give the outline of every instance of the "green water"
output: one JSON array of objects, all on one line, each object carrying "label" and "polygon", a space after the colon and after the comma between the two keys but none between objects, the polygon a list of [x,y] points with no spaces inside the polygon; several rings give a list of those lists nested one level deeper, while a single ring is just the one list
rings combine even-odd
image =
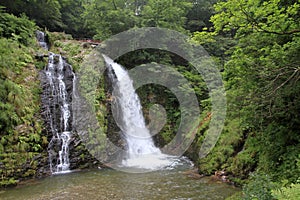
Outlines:
[{"label": "green water", "polygon": [[28,199],[37,200],[56,200],[60,199],[69,200],[67,199],[78,200],[84,199],[89,200],[103,200],[122,199],[126,200],[155,199],[178,199],[183,200],[200,199],[211,200],[223,199],[240,190],[225,183],[220,183],[213,181],[209,178],[203,178],[197,179],[189,177],[185,172],[187,170],[181,169],[166,170],[140,174],[134,174],[117,171],[115,170],[104,169],[98,170],[76,172],[67,174],[57,175],[38,180],[33,180],[29,181],[25,184],[12,188],[0,191],[0,200],[24,200]]}]

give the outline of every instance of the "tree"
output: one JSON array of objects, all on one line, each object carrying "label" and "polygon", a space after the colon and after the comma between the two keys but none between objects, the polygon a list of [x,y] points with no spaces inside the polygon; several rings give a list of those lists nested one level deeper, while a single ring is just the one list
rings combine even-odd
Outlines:
[{"label": "tree", "polygon": [[63,26],[62,18],[61,11],[60,13],[61,6],[58,0],[50,0],[52,1],[44,0],[26,0],[28,1],[20,0],[14,1],[4,0],[0,0],[0,5],[4,6],[8,12],[13,14],[17,16],[19,16],[23,13],[24,13],[31,19],[35,20],[35,21],[38,26],[46,28],[46,26],[49,30],[56,31],[61,31]]},{"label": "tree", "polygon": [[59,0],[61,7],[60,11],[61,13],[61,17],[63,24],[62,29],[67,33],[72,34],[73,37],[78,38],[88,38],[92,36],[91,30],[84,24],[84,20],[82,16],[82,15],[84,11],[83,0]]},{"label": "tree", "polygon": [[223,35],[227,33],[230,35],[234,32],[234,36],[238,41],[229,60],[225,65],[225,76],[227,83],[227,92],[230,96],[232,104],[238,104],[242,105],[240,112],[241,120],[240,125],[248,141],[255,137],[255,143],[250,143],[245,149],[256,149],[249,151],[249,156],[253,153],[258,153],[257,169],[270,173],[278,179],[282,179],[286,178],[292,181],[296,181],[298,177],[300,169],[297,165],[300,153],[300,138],[299,134],[300,120],[300,107],[298,102],[300,101],[300,36],[299,9],[300,5],[299,1],[285,1],[281,0],[267,1],[253,0],[249,1],[235,0],[227,0],[229,1],[217,3],[215,7],[217,14],[212,17],[212,21],[216,32]]},{"label": "tree", "polygon": [[185,31],[184,27],[186,20],[186,15],[190,8],[191,9],[192,5],[189,1],[183,0],[185,1],[175,0],[162,0],[158,1],[154,0],[149,0],[141,12],[142,20],[142,26],[155,27],[160,27],[174,29],[172,30]]},{"label": "tree", "polygon": [[135,14],[132,8],[133,1],[114,0],[112,1],[101,1],[94,0],[84,3],[85,11],[83,14],[83,18],[85,19],[86,26],[92,30],[94,30],[94,34],[95,34],[94,38],[102,40],[105,39],[111,35],[116,34],[134,27],[135,23],[135,19],[134,18]]},{"label": "tree", "polygon": [[127,30],[134,27],[159,27],[168,28],[180,31],[185,31],[184,27],[188,10],[193,6],[189,1],[169,0],[163,0],[157,1],[151,0],[147,1],[129,0],[100,1],[94,0],[93,1],[89,1],[84,4],[85,10],[83,16],[87,25],[90,29],[95,30],[95,37],[99,39],[104,39],[110,36]]},{"label": "tree", "polygon": [[203,28],[207,28],[210,29],[213,25],[211,21],[210,20],[211,16],[214,14],[214,10],[213,5],[218,1],[216,0],[196,0],[194,1],[193,2],[193,6],[189,11],[187,15],[187,18],[186,29],[190,30],[192,32],[198,31],[202,31]]}]

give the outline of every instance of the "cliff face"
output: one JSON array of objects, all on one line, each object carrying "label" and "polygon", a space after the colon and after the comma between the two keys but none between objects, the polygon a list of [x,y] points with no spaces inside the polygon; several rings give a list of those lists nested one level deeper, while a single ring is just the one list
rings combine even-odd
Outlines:
[{"label": "cliff face", "polygon": [[[41,78],[43,88],[42,103],[44,111],[41,113],[45,113],[47,109],[53,111],[51,120],[49,118],[49,114],[43,115],[48,135],[48,141],[51,141],[53,144],[48,145],[48,155],[50,159],[51,166],[47,167],[53,172],[55,172],[57,167],[62,164],[59,160],[59,152],[62,148],[63,142],[62,138],[56,138],[56,131],[59,135],[65,131],[70,133],[70,139],[68,142],[67,151],[68,167],[70,170],[87,168],[92,167],[98,167],[101,163],[90,154],[78,133],[73,121],[74,117],[73,112],[74,107],[73,102],[74,93],[77,93],[76,83],[77,79],[76,73],[81,69],[84,57],[88,55],[94,47],[88,42],[72,40],[71,36],[61,33],[48,33],[51,47],[51,52],[54,52],[57,58],[56,64],[54,58],[54,64],[59,65],[59,58],[61,58],[62,70],[62,75],[64,83],[66,101],[65,103],[68,108],[68,119],[61,119],[65,116],[61,112],[60,106],[62,100],[56,99],[52,99],[52,101],[48,102],[47,92],[49,85],[46,80],[47,72],[45,69],[43,72]],[[99,103],[103,109],[104,106],[104,100]],[[102,127],[105,127],[104,120],[100,122]],[[57,90],[60,90],[59,85],[57,83]],[[63,126],[65,120],[67,128]],[[58,73],[55,69],[52,73]],[[99,85],[99,88],[103,88],[103,85]],[[78,106],[82,107],[85,105],[80,105]],[[99,95],[103,95],[101,92]]]},{"label": "cliff face", "polygon": [[[46,112],[42,104],[42,92],[45,85],[45,77],[41,76],[40,73],[48,63],[48,51],[39,47],[33,33],[26,41],[28,41],[26,45],[21,42],[3,38],[0,39],[1,68],[0,69],[0,99],[1,97],[0,109],[0,186],[4,186],[14,185],[18,182],[27,178],[44,176],[50,174],[49,157],[49,143],[51,140],[51,135],[49,129],[49,124],[44,120]],[[74,68],[78,68],[84,56],[89,53],[92,47],[84,42],[78,42],[70,40],[66,41],[67,35],[56,33],[49,34],[52,40],[51,46],[53,51],[57,53],[64,53],[69,59]],[[70,143],[70,169],[77,169],[98,166],[99,162],[90,155],[75,132],[75,136]],[[67,90],[72,90],[72,84],[67,79]],[[66,76],[70,76],[71,71],[67,72]]]}]

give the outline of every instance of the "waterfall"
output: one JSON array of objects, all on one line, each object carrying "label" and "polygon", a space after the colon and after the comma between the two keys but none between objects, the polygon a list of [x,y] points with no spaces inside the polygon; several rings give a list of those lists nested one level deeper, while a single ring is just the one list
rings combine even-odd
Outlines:
[{"label": "waterfall", "polygon": [[44,84],[43,99],[43,103],[44,109],[46,113],[46,119],[52,134],[52,137],[48,147],[50,167],[51,173],[64,173],[69,171],[69,145],[72,137],[71,116],[71,104],[73,88],[73,82],[75,79],[75,75],[72,70],[72,67],[63,59],[61,55],[55,54],[50,52],[49,55],[48,65],[44,71],[45,75]]},{"label": "waterfall", "polygon": [[156,169],[168,166],[173,162],[172,157],[168,155],[161,153],[160,149],[155,146],[150,133],[146,126],[142,111],[142,107],[139,98],[134,89],[133,82],[130,78],[126,70],[120,65],[116,63],[111,59],[107,56],[103,55],[108,68],[109,77],[111,80],[113,87],[113,94],[114,103],[117,108],[113,110],[115,118],[120,129],[122,133],[125,137],[127,144],[127,153],[126,157],[122,160],[122,165],[126,167],[133,167],[149,169]]},{"label": "waterfall", "polygon": [[[51,138],[48,147],[50,171],[54,174],[57,173],[64,173],[69,172],[70,163],[69,160],[69,145],[72,138],[71,115],[71,104],[75,81],[75,75],[72,68],[61,55],[49,52],[48,64],[41,74],[41,81],[43,90],[42,97],[42,108],[47,128],[51,134]],[[49,49],[45,39],[45,33],[40,31],[36,31],[36,36],[40,46],[47,50]]]},{"label": "waterfall", "polygon": [[[57,173],[64,173],[69,172],[70,163],[69,160],[69,145],[72,139],[71,104],[75,81],[75,75],[71,67],[61,55],[49,52],[47,65],[41,74],[41,81],[43,90],[42,97],[42,109],[48,131],[51,133],[49,140],[50,140],[48,147],[50,171],[54,174]],[[41,47],[48,49],[48,45],[45,41],[45,35],[42,31],[37,31],[36,34]]]},{"label": "waterfall", "polygon": [[38,41],[40,46],[43,48],[47,50],[49,49],[45,38],[46,38],[45,35],[45,33],[41,31],[37,30],[36,33],[36,37]]}]

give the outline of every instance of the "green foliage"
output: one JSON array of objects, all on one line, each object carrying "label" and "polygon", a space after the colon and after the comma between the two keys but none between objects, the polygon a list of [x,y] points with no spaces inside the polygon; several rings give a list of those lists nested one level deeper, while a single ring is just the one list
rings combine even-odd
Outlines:
[{"label": "green foliage", "polygon": [[14,1],[0,0],[0,5],[4,6],[7,12],[19,16],[23,13],[36,22],[38,26],[51,31],[63,31],[71,34],[76,38],[89,38],[94,36],[94,39],[103,40],[110,36],[127,30],[135,26],[139,27],[150,26],[162,27],[180,31],[186,32],[185,27],[192,31],[200,29],[207,25],[211,26],[209,19],[213,12],[212,5],[216,0],[205,1],[175,0],[149,0],[145,1],[127,0],[100,1],[96,0],[85,1],[83,0],[55,0],[49,1],[43,0],[39,1],[35,0],[27,0],[29,1],[18,0]]},{"label": "green foliage", "polygon": [[102,40],[112,35],[136,26],[140,27],[147,26],[154,26],[168,28],[184,32],[187,30],[198,31],[205,27],[211,27],[212,23],[208,20],[214,11],[212,6],[217,0],[200,0],[194,1],[186,0],[182,1],[178,0],[149,0],[145,1],[127,0],[100,1],[96,0],[50,0],[52,1],[42,0],[39,1],[35,0],[18,0],[14,1],[0,0],[0,5],[4,6],[7,12],[19,16],[23,13],[36,22],[38,26],[53,31],[63,31],[72,35],[76,38],[88,38],[93,37]]},{"label": "green foliage", "polygon": [[17,184],[16,178],[34,175],[32,172],[36,170],[37,164],[31,161],[34,159],[33,155],[43,152],[44,147],[41,140],[42,132],[42,123],[40,117],[40,85],[38,77],[38,71],[35,66],[34,50],[37,46],[35,41],[34,34],[36,27],[34,23],[23,16],[19,18],[6,13],[1,13],[1,18],[0,27],[5,28],[0,31],[1,35],[0,44],[0,124],[0,161],[1,165],[0,178],[0,185],[5,186]]},{"label": "green foliage", "polygon": [[216,32],[209,32],[204,31],[200,32],[195,32],[192,39],[193,40],[202,45],[204,44],[211,43],[216,41],[214,37],[216,36]]},{"label": "green foliage", "polygon": [[299,20],[298,16],[299,12],[299,1],[289,1],[289,2],[280,0],[268,1],[263,2],[256,0],[247,1],[247,2],[240,0],[228,0],[230,1],[222,2],[216,4],[215,8],[218,13],[212,17],[212,21],[217,32],[222,31],[229,31],[232,29],[238,29],[238,36],[242,36],[249,33],[256,32],[276,34],[282,35],[287,34],[291,34],[299,32]]},{"label": "green foliage", "polygon": [[[0,106],[1,110],[0,119],[1,124],[0,129],[0,134],[21,134],[19,133],[27,134],[29,138],[34,136],[29,134],[36,131],[39,135],[41,131],[39,123],[31,124],[36,120],[36,116],[39,109],[39,87],[38,74],[33,64],[34,61],[29,48],[20,48],[20,44],[17,42],[2,38],[0,41],[1,50],[0,54],[2,58],[0,64],[1,68],[0,73],[0,95],[1,101]],[[18,137],[13,136],[13,141]],[[39,142],[35,139],[33,139],[34,142]]]},{"label": "green foliage", "polygon": [[84,3],[85,10],[83,14],[83,17],[88,28],[94,31],[95,35],[94,36],[95,39],[103,40],[107,38],[111,35],[127,30],[130,28],[134,27],[135,23],[134,11],[131,6],[133,2],[131,1],[116,0],[112,1],[92,1]]},{"label": "green foliage", "polygon": [[273,197],[279,200],[298,200],[300,197],[300,184],[298,180],[298,183],[283,187],[279,189],[272,190],[272,193]]},{"label": "green foliage", "polygon": [[52,1],[44,0],[26,0],[28,1],[20,0],[10,1],[4,0],[0,0],[0,5],[4,6],[6,11],[15,15],[18,16],[25,14],[31,19],[35,21],[39,27],[53,31],[64,31],[73,35],[73,36],[82,38],[87,36],[90,37],[89,31],[84,25],[84,21],[81,15],[84,11],[83,0],[50,0]]},{"label": "green foliage", "polygon": [[16,41],[17,41],[25,45],[28,45],[33,43],[34,39],[34,32],[36,29],[35,23],[29,20],[25,15],[21,15],[21,17],[17,17],[13,15],[6,13],[0,8],[0,36],[6,38]]},{"label": "green foliage", "polygon": [[142,26],[149,27],[159,27],[168,28],[179,31],[185,31],[183,27],[186,21],[186,15],[188,11],[188,10],[192,8],[192,4],[191,3],[187,1],[177,0],[159,0],[161,1],[153,0],[149,0],[141,12],[142,18],[141,22]]},{"label": "green foliage", "polygon": [[212,29],[205,29],[200,32],[195,32],[192,38],[192,42],[200,43],[208,50],[210,54],[216,56],[224,66],[224,77],[228,101],[228,115],[224,130],[216,146],[208,156],[198,162],[199,172],[210,174],[217,170],[223,169],[228,173],[229,179],[239,184],[244,184],[247,180],[249,173],[257,171],[254,175],[250,175],[250,182],[243,188],[243,199],[259,199],[290,198],[298,195],[296,191],[297,185],[290,187],[285,187],[281,190],[276,190],[277,185],[270,180],[279,181],[284,180],[295,183],[299,177],[300,170],[299,161],[300,150],[299,145],[300,140],[299,135],[299,111],[300,71],[300,50],[299,1],[264,1],[254,0],[248,1],[236,0],[220,1],[215,5],[216,13],[211,19],[214,25]]},{"label": "green foliage", "polygon": [[[206,46],[211,51],[225,46],[224,50],[215,55],[225,62],[225,68],[224,77],[226,81],[226,85],[228,100],[229,120],[234,120],[238,122],[235,130],[226,127],[233,127],[233,122],[225,125],[224,137],[230,137],[226,130],[230,130],[231,133],[238,132],[236,139],[238,145],[235,147],[225,143],[223,136],[206,163],[211,163],[202,166],[204,171],[210,167],[214,169],[224,167],[231,173],[243,179],[247,178],[247,174],[255,169],[268,174],[277,180],[286,179],[293,182],[297,180],[299,172],[297,161],[299,157],[299,104],[298,106],[300,86],[299,81],[300,76],[299,35],[299,1],[282,1],[262,2],[258,0],[245,1],[237,0],[221,1],[215,5],[216,13],[211,19],[214,25],[215,32],[198,32],[194,34],[193,40]],[[225,38],[231,45],[216,44],[216,39]],[[232,42],[232,36],[237,42]],[[260,191],[269,195],[267,191]]]},{"label": "green foliage", "polygon": [[0,120],[1,124],[0,131],[3,132],[12,132],[14,127],[25,121],[26,118],[25,115],[28,114],[25,110],[29,100],[31,99],[31,96],[27,96],[25,95],[28,90],[24,87],[19,81],[16,76],[24,77],[24,72],[23,68],[29,63],[33,61],[33,60],[30,54],[28,54],[28,50],[20,49],[17,42],[10,41],[6,39],[0,39],[0,43],[1,49],[0,54],[2,58],[0,64],[0,80],[1,84],[0,88],[1,108],[1,116]]},{"label": "green foliage", "polygon": [[243,192],[244,194],[243,199],[246,200],[269,200],[274,199],[272,195],[271,190],[276,188],[276,184],[274,184],[269,176],[265,174],[261,174],[257,173],[255,174],[251,174],[249,183],[243,187]]},{"label": "green foliage", "polygon": [[87,2],[84,4],[85,10],[83,14],[83,17],[88,28],[95,31],[94,39],[104,40],[110,36],[127,30],[134,27],[143,27],[147,26],[169,28],[176,30],[185,32],[184,27],[188,10],[193,6],[189,1],[171,0],[164,0],[156,1],[152,0],[146,1],[121,0],[107,1],[94,1],[96,0]]},{"label": "green foliage", "polygon": [[[238,157],[245,157],[244,162],[236,158],[232,158],[236,155],[236,152],[240,151],[243,146],[243,136],[239,129],[239,122],[236,120],[228,120],[225,125],[225,128],[217,143],[215,147],[210,154],[206,157],[198,161],[198,165],[200,173],[211,174],[220,169],[226,169],[227,172],[232,174],[234,173],[241,174],[245,173],[245,168],[243,172],[241,167],[240,169],[238,166],[244,167],[248,161],[245,160],[251,160],[251,157],[245,152]],[[199,143],[201,146],[202,139]]]},{"label": "green foliage", "polygon": [[46,27],[52,30],[59,30],[63,25],[61,17],[61,13],[60,10],[61,6],[58,0],[53,0],[49,1],[45,0],[31,0],[25,1],[21,0],[11,1],[2,0],[0,3],[2,6],[6,7],[6,10],[10,13],[12,13],[18,16],[22,15],[22,13],[25,13],[30,19],[34,19],[39,26],[42,27]]},{"label": "green foliage", "polygon": [[56,45],[53,43],[58,42],[59,42],[59,40],[63,41],[64,40],[71,40],[73,39],[71,35],[63,33],[64,32],[47,32],[48,38],[49,36],[49,41],[50,45]]},{"label": "green foliage", "polygon": [[0,181],[0,187],[5,187],[9,186],[16,185],[18,181],[13,178],[10,178],[10,179],[2,181]]},{"label": "green foliage", "polygon": [[88,30],[84,23],[84,19],[83,19],[82,15],[84,11],[83,2],[83,0],[59,0],[59,2],[61,7],[60,11],[61,13],[61,19],[63,24],[62,26],[62,30],[67,33],[72,34],[73,37],[78,38],[87,38],[91,37],[91,35],[90,30]]},{"label": "green foliage", "polygon": [[218,1],[216,0],[195,0],[194,2],[193,0],[193,5],[192,9],[190,9],[187,15],[187,18],[186,29],[190,30],[191,32],[200,31],[207,28],[210,29],[212,26],[212,22],[211,24],[210,18],[214,13],[213,4],[214,4]]}]

